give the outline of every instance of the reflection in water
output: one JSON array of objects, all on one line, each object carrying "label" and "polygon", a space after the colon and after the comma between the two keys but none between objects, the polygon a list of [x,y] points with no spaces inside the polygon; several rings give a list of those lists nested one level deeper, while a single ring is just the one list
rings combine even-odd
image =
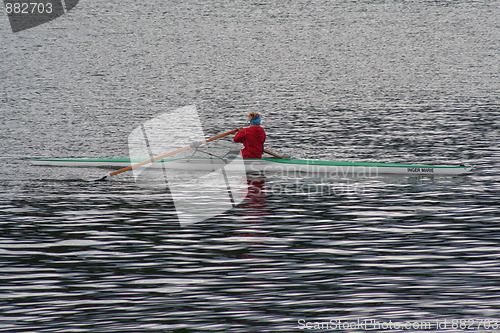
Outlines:
[{"label": "reflection in water", "polygon": [[[237,260],[241,261],[240,272],[232,283],[241,287],[240,291],[234,295],[238,300],[235,310],[239,312],[240,318],[236,320],[236,324],[245,327],[244,332],[258,332],[257,327],[261,324],[252,319],[252,314],[263,306],[259,296],[267,282],[264,275],[256,274],[261,268],[260,262],[266,260],[262,256],[258,254],[258,249],[265,243],[268,233],[266,230],[261,228],[261,224],[265,221],[270,212],[267,207],[265,190],[266,178],[263,174],[255,173],[247,173],[248,192],[246,197],[237,208],[238,215],[243,219],[239,224],[243,227],[235,231],[235,236],[231,237],[233,242],[238,242],[243,246],[243,250],[236,256]],[[250,265],[243,263],[251,263]]]},{"label": "reflection in water", "polygon": [[257,222],[263,219],[263,217],[268,215],[268,211],[266,203],[265,188],[266,180],[265,175],[260,174],[256,173],[255,174],[249,173],[247,175],[248,193],[245,199],[240,205],[240,209],[249,220]]}]

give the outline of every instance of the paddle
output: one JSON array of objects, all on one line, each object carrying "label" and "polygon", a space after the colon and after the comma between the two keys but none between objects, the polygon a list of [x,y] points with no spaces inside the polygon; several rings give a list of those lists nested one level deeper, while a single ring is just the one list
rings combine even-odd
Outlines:
[{"label": "paddle", "polygon": [[238,128],[215,136],[203,141],[199,142],[192,143],[191,145],[157,156],[139,163],[134,164],[129,166],[112,172],[97,180],[98,181],[103,181],[107,180],[111,177],[137,168],[154,162],[192,148],[196,148],[203,143],[207,143],[229,135],[238,132]]},{"label": "paddle", "polygon": [[286,158],[273,152],[266,149],[263,149],[263,151],[279,159],[283,159]]}]

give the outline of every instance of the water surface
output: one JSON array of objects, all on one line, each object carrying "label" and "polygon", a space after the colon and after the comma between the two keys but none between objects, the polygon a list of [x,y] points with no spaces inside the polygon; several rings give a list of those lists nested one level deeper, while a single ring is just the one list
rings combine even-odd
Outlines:
[{"label": "water surface", "polygon": [[[0,24],[1,54],[0,195],[0,332],[176,332],[187,331],[254,332],[301,331],[299,322],[369,319],[395,322],[470,319],[476,332],[485,332],[484,319],[499,318],[499,187],[498,26],[498,7],[490,1],[416,2],[368,2],[290,1],[282,4],[222,2],[211,4],[192,0],[176,4],[159,2],[80,3],[71,13],[42,26],[13,35],[6,19]],[[130,175],[121,175],[111,182],[97,183],[87,181],[102,176],[106,170],[30,166],[28,157],[127,157],[127,136],[135,127],[165,111],[190,104],[198,105],[207,137],[242,126],[245,113],[253,109],[262,112],[270,150],[299,157],[335,160],[477,165],[472,174],[458,177],[398,176],[329,179],[270,175],[252,180],[249,198],[238,207],[214,218],[181,228],[167,192],[137,187]]]}]

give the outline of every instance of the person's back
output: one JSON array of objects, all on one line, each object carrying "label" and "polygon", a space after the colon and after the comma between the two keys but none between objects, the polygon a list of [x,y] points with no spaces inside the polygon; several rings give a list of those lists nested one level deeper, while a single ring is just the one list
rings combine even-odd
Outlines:
[{"label": "person's back", "polygon": [[260,115],[256,112],[251,112],[248,117],[251,126],[247,128],[240,128],[238,132],[234,137],[234,141],[237,142],[243,143],[244,147],[241,151],[243,158],[262,158],[262,155],[264,147],[264,143],[266,139],[266,134],[264,130],[260,125],[261,120]]}]

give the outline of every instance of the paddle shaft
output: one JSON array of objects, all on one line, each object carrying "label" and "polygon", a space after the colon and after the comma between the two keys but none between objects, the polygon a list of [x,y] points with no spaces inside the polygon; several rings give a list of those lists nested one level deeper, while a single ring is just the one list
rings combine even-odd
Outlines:
[{"label": "paddle shaft", "polygon": [[273,152],[266,149],[263,149],[263,151],[279,159],[284,159],[284,157],[277,154]]},{"label": "paddle shaft", "polygon": [[[173,155],[192,148],[191,145],[160,155],[136,164],[131,165],[127,167],[114,171],[110,173],[104,177],[114,176],[134,169],[154,162],[159,160]],[[237,132],[239,130],[237,129],[230,131],[217,135],[206,140],[200,141],[203,143],[207,143],[229,135]]]}]

